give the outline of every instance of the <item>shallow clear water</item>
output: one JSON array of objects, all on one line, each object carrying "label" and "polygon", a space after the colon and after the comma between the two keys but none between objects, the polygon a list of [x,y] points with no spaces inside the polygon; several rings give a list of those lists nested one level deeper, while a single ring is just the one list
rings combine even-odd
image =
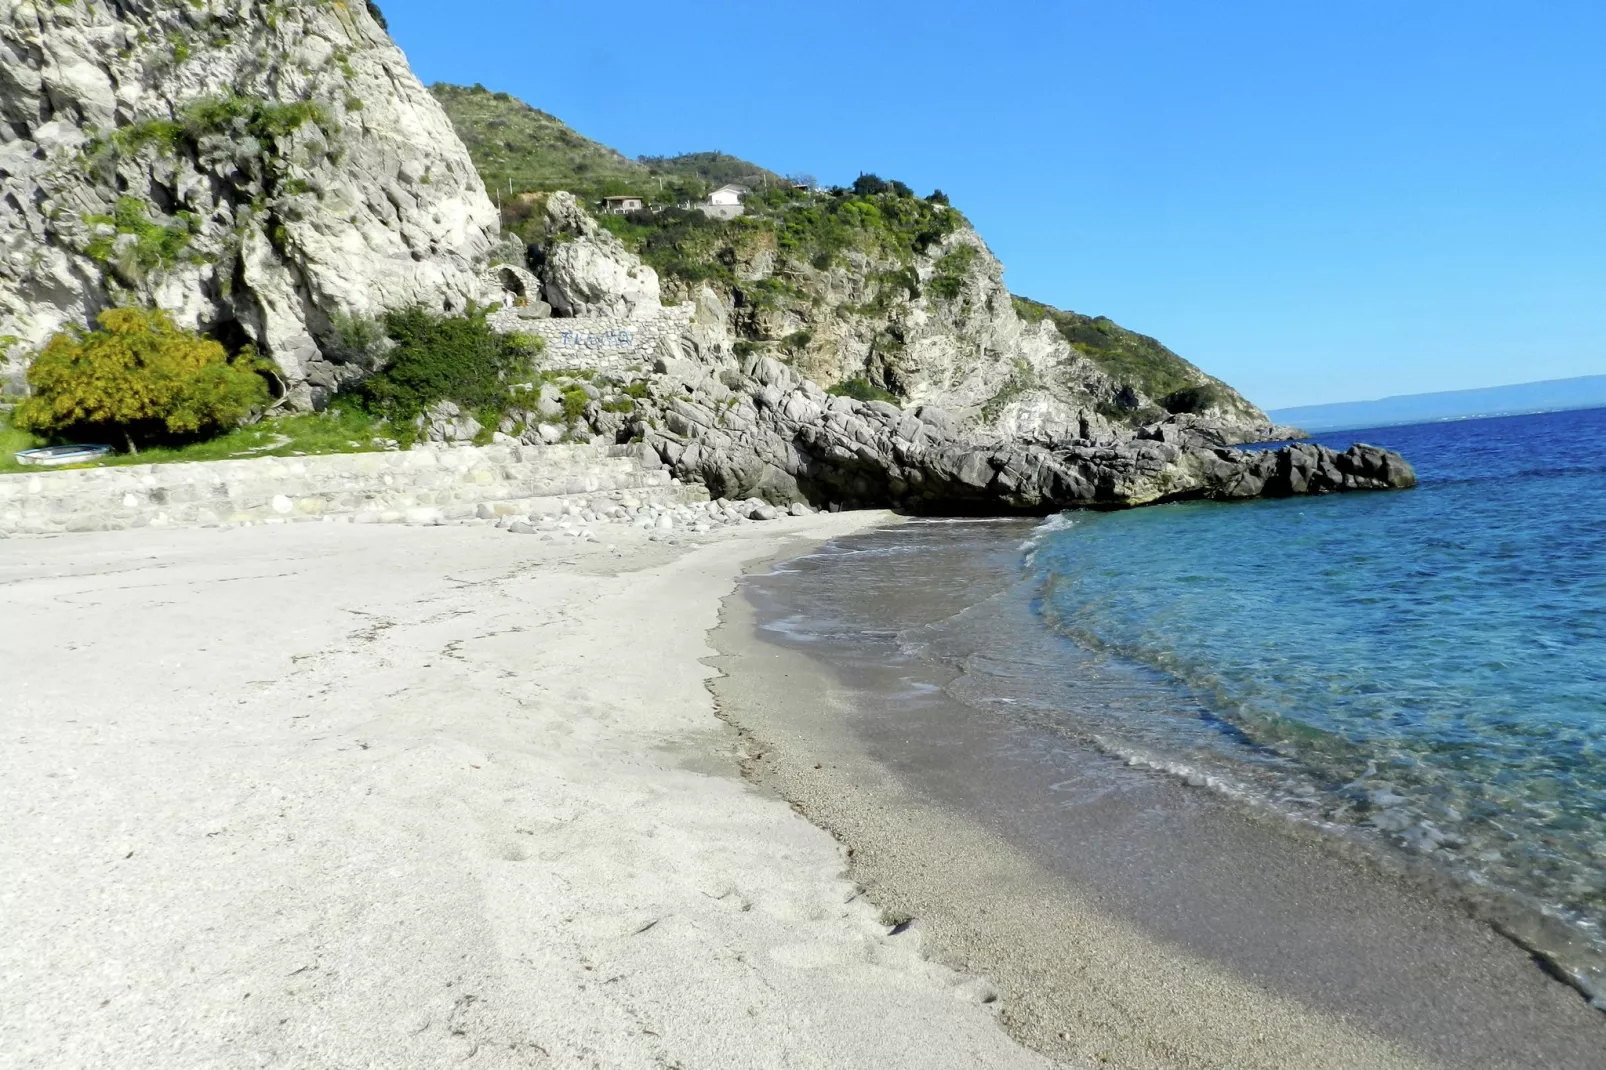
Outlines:
[{"label": "shallow clear water", "polygon": [[[1464,880],[1502,890],[1568,923],[1572,941],[1521,931],[1597,992],[1606,917],[1606,409],[1321,435],[1318,440],[1341,449],[1358,440],[1398,449],[1415,464],[1422,484],[1415,491],[1222,505],[1193,503],[1107,514],[1066,514],[1039,529],[1025,561],[1040,620],[1052,631],[1108,659],[1100,674],[1127,672],[1130,688],[1175,688],[1181,703],[1125,701],[1079,711],[1106,748],[1323,823],[1364,830],[1432,861]],[[970,686],[1015,691],[1021,682],[1007,670]],[[1039,662],[1020,673],[1053,671]]]},{"label": "shallow clear water", "polygon": [[[1600,1002],[1606,995],[1606,410],[1379,429],[1318,437],[1340,449],[1359,439],[1401,450],[1418,468],[1417,490],[1228,504],[1187,503],[1114,513],[1067,513],[1044,522],[918,522],[847,538],[756,583],[771,607],[766,628],[839,664],[887,667],[906,676],[905,710],[861,731],[912,779],[931,779],[932,754],[898,741],[990,748],[1003,762],[1062,746],[1054,760],[1083,771],[1078,745],[1122,758],[1121,778],[1160,771],[1364,848],[1371,857],[1415,858],[1508,934],[1545,956]],[[926,715],[927,695],[938,692],[974,711],[963,731]],[[1121,791],[1121,783],[1078,774],[1052,791]]]}]

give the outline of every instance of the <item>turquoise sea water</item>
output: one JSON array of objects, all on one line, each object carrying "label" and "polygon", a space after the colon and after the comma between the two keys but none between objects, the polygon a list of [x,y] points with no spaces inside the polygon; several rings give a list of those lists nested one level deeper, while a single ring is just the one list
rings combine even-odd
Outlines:
[{"label": "turquoise sea water", "polygon": [[1065,514],[1037,530],[1024,564],[1040,621],[1134,687],[1173,689],[1185,702],[1106,702],[1080,711],[1084,726],[1106,749],[1335,830],[1384,842],[1529,911],[1505,916],[1502,925],[1547,955],[1597,998],[1606,995],[1606,565],[1606,409],[1320,435],[1317,440],[1339,448],[1361,440],[1398,449],[1416,465],[1422,484],[1413,491],[1223,505],[1194,503],[1106,514]]}]

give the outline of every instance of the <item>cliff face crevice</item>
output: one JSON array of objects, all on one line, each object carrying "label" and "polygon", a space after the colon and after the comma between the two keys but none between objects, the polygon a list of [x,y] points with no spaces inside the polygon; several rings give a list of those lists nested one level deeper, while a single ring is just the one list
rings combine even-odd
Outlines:
[{"label": "cliff face crevice", "polygon": [[365,4],[326,0],[256,3],[245,0],[210,0],[203,4],[124,0],[0,0],[0,336],[8,337],[11,365],[67,323],[88,324],[102,308],[127,304],[162,306],[184,325],[256,345],[279,364],[296,405],[310,407],[356,372],[321,355],[337,318],[416,304],[458,310],[480,295],[479,268],[498,239],[498,217],[448,120]]}]

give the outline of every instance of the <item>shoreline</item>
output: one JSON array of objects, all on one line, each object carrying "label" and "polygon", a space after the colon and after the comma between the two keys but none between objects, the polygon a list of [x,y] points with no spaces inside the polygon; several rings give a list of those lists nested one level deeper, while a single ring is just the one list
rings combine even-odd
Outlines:
[{"label": "shoreline", "polygon": [[13,655],[0,759],[0,802],[10,816],[0,848],[0,1046],[18,1068],[367,1065],[526,1067],[984,1067],[1041,1070],[1051,1065],[999,1031],[988,982],[929,962],[912,935],[890,930],[843,876],[844,856],[832,838],[739,776],[733,733],[713,716],[707,635],[744,566],[888,519],[864,512],[742,525],[677,545],[625,528],[601,543],[513,536],[488,528],[291,525],[230,530],[150,530],[11,540],[0,573],[0,640]]},{"label": "shoreline", "polygon": [[[1126,763],[1061,742],[1054,761],[1037,754],[990,762],[973,755],[993,749],[984,734],[965,735],[966,710],[932,713],[941,699],[919,699],[921,723],[877,723],[908,713],[893,693],[912,688],[941,690],[943,681],[905,665],[878,671],[760,629],[795,608],[756,600],[752,579],[728,602],[716,640],[727,676],[713,683],[725,716],[753,740],[747,772],[835,835],[851,851],[853,876],[893,918],[912,917],[941,962],[987,976],[1002,992],[1001,1021],[1024,1043],[1051,1056],[1122,1066],[1595,1066],[1606,1039],[1606,1023],[1572,989],[1545,976],[1515,945],[1441,903],[1194,790],[1151,773],[1119,771],[1120,790],[1061,812],[1029,814],[1038,793],[1093,781]],[[761,651],[786,682],[775,687],[730,663],[755,664]],[[1105,766],[1103,775],[1075,773],[1077,766]]]}]

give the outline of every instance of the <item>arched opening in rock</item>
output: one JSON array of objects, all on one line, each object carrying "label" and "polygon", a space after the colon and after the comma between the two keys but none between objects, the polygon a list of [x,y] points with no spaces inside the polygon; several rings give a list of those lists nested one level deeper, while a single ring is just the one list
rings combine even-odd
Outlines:
[{"label": "arched opening in rock", "polygon": [[504,291],[513,295],[515,299],[523,299],[528,300],[529,294],[526,285],[516,272],[507,267],[502,267],[498,272],[499,281]]}]

